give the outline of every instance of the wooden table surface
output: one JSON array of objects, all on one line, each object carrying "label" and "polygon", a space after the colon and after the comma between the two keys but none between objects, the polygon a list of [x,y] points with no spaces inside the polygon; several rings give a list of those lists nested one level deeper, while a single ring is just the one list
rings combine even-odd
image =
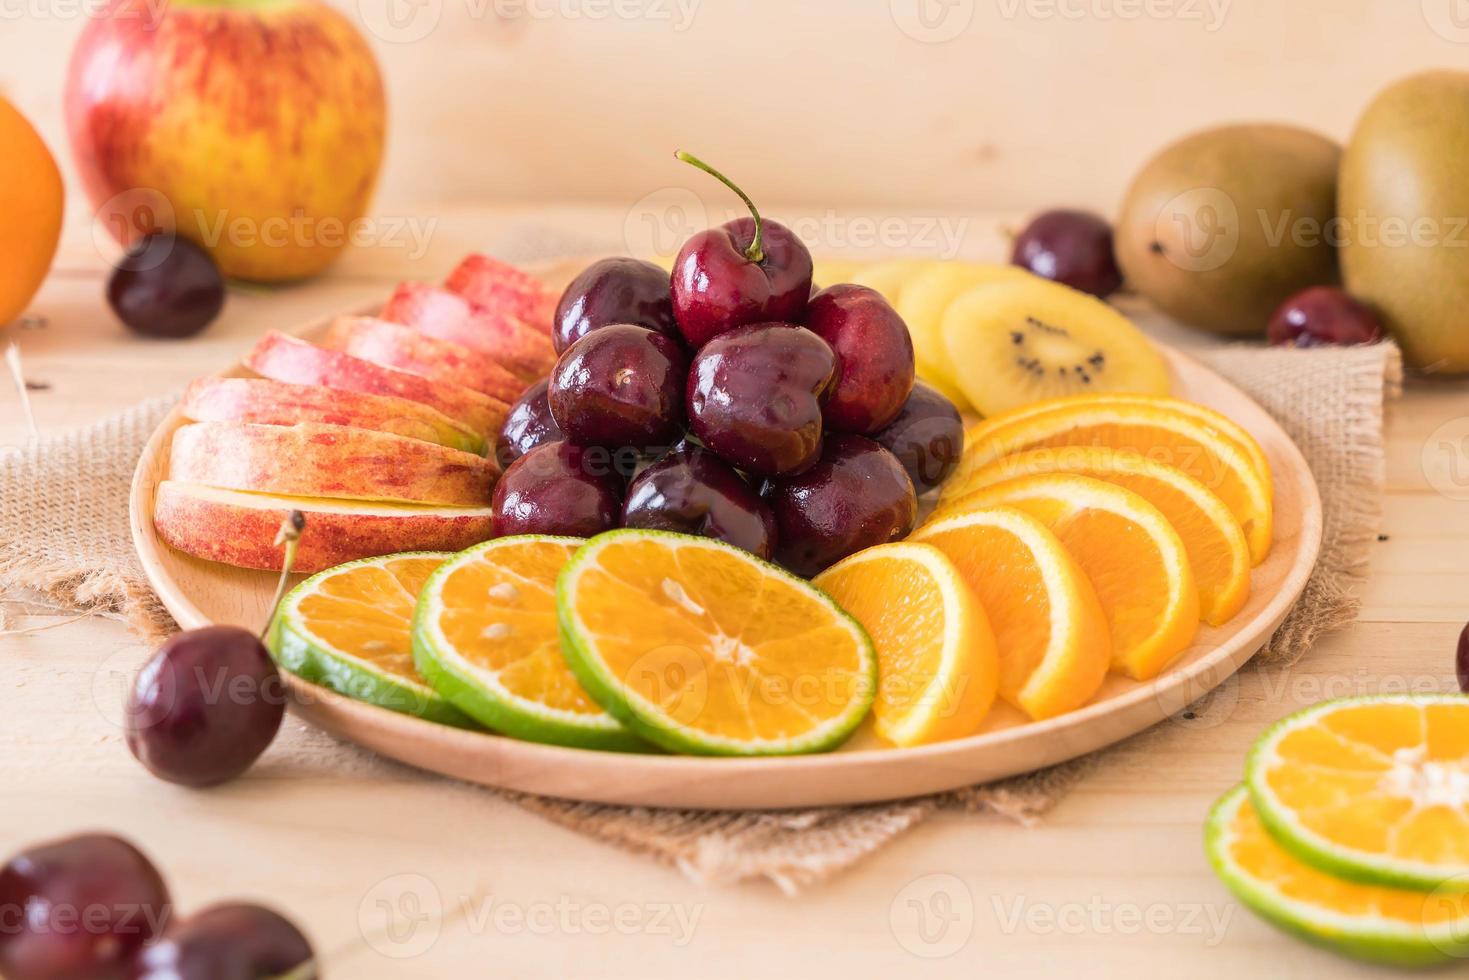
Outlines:
[{"label": "wooden table surface", "polygon": [[[263,900],[303,924],[335,977],[729,976],[1240,977],[1354,977],[1375,973],[1278,934],[1234,901],[1208,870],[1201,847],[1201,820],[1212,801],[1240,778],[1246,749],[1269,722],[1327,697],[1384,691],[1452,689],[1454,641],[1469,611],[1469,384],[1418,381],[1390,411],[1386,515],[1358,623],[1326,639],[1290,674],[1244,672],[1195,717],[1164,724],[1123,744],[1037,828],[950,814],[932,820],[828,884],[791,899],[765,883],[699,887],[672,870],[549,825],[484,791],[418,773],[333,741],[289,718],[280,737],[247,777],[212,792],[191,792],[156,781],[128,756],[118,724],[123,681],[148,652],[115,621],[44,613],[25,595],[4,596],[11,627],[51,627],[0,639],[0,690],[7,691],[0,733],[0,843],[7,852],[28,842],[90,828],[104,828],[134,839],[164,870],[184,911],[228,896]],[[616,240],[629,218],[622,208],[441,211],[426,255],[412,260],[400,249],[361,249],[315,283],[282,290],[233,292],[224,316],[202,338],[159,344],[132,338],[113,320],[102,299],[105,263],[84,227],[70,227],[54,273],[33,306],[49,320],[45,328],[18,332],[30,377],[49,386],[32,394],[42,432],[57,432],[182,384],[235,358],[267,327],[284,327],[382,296],[400,278],[436,278],[469,248],[493,246],[533,227],[540,242]],[[976,257],[998,257],[1000,220],[971,215],[960,251]],[[23,444],[26,434],[12,392],[0,387],[0,446]],[[1201,342],[1163,324],[1173,343]]]}]

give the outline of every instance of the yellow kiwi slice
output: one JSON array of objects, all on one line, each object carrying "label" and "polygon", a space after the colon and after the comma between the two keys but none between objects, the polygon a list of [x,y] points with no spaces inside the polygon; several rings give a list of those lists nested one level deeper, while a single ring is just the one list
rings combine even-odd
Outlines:
[{"label": "yellow kiwi slice", "polygon": [[949,357],[948,369],[973,408],[988,417],[1043,399],[1084,393],[1119,392],[1163,395],[1169,392],[1168,374],[1161,355],[1132,323],[1105,302],[1068,287],[1034,276],[1012,282],[996,282],[976,287],[949,303],[942,318],[941,330]]},{"label": "yellow kiwi slice", "polygon": [[878,291],[896,309],[900,304],[902,292],[915,275],[936,264],[934,260],[911,258],[893,259],[873,264],[860,271],[851,281]]},{"label": "yellow kiwi slice", "polygon": [[916,273],[903,285],[896,308],[909,329],[915,351],[918,375],[941,391],[963,412],[971,407],[955,379],[950,357],[944,343],[941,327],[944,312],[952,301],[975,287],[992,283],[1022,280],[1031,276],[1018,266],[956,262],[934,263]]}]

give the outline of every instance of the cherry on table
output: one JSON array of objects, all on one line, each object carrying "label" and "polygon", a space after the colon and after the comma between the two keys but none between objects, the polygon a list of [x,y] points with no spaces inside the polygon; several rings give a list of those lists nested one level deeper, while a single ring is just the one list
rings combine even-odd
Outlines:
[{"label": "cherry on table", "polygon": [[1115,292],[1122,285],[1122,275],[1115,258],[1112,227],[1104,218],[1086,211],[1059,209],[1045,212],[1035,217],[1015,239],[1011,262],[1039,276],[1103,298]]},{"label": "cherry on table", "polygon": [[556,424],[570,441],[589,446],[649,448],[670,446],[681,437],[685,422],[684,401],[689,362],[680,344],[665,335],[639,326],[620,324],[606,326],[579,339],[560,356],[549,379],[548,404]]},{"label": "cherry on table", "polygon": [[777,523],[776,561],[798,575],[811,577],[843,558],[865,548],[906,538],[917,520],[917,502],[913,484],[897,458],[873,440],[850,434],[828,434],[818,463],[797,475],[767,480],[761,495],[771,504]]},{"label": "cherry on table", "polygon": [[143,853],[127,841],[110,834],[88,833],[32,846],[12,857],[0,870],[0,974],[13,980],[123,980],[130,977],[133,958],[141,948],[166,926],[171,910],[170,894],[159,872]]},{"label": "cherry on table", "polygon": [[565,440],[537,446],[506,469],[495,487],[492,502],[495,537],[522,534],[545,534],[587,538],[618,526],[627,476],[611,451],[598,447],[582,447]]},{"label": "cherry on table", "polygon": [[960,413],[950,400],[920,379],[915,382],[911,393],[896,419],[872,438],[895,456],[907,472],[918,494],[926,493],[943,483],[959,463],[964,443],[964,429]]},{"label": "cherry on table", "polygon": [[1457,677],[1460,688],[1464,693],[1469,694],[1469,625],[1466,625],[1460,634],[1457,645],[1456,668]]},{"label": "cherry on table", "polygon": [[1349,346],[1375,343],[1383,339],[1385,332],[1378,316],[1369,306],[1355,299],[1338,287],[1314,286],[1300,291],[1287,298],[1272,316],[1267,328],[1267,337],[1271,345],[1290,345],[1298,347],[1329,346]]},{"label": "cherry on table", "polygon": [[552,336],[555,351],[560,354],[586,334],[610,324],[630,324],[647,328],[681,342],[682,337],[673,313],[670,274],[652,262],[625,257],[610,257],[595,262],[573,279],[561,296],[554,314]]},{"label": "cherry on table", "polygon": [[761,323],[739,327],[712,340],[695,355],[688,376],[687,407],[692,430],[703,444],[737,468],[763,477],[794,473],[812,464],[820,454],[823,429],[822,406],[835,379],[837,362],[830,345],[809,330],[786,323]]},{"label": "cherry on table", "polygon": [[776,534],[775,519],[769,507],[737,471],[702,447],[684,443],[647,467],[631,482],[622,514],[623,527],[671,531],[720,539],[768,560],[772,556]]},{"label": "cherry on table", "polygon": [[278,732],[284,714],[286,697],[280,673],[260,639],[245,629],[231,626],[214,626],[182,632],[166,641],[136,675],[125,708],[127,745],[137,759],[158,778],[193,787],[213,786],[244,773],[264,751]]},{"label": "cherry on table", "polygon": [[769,321],[800,322],[812,291],[812,258],[798,236],[784,225],[762,218],[750,198],[728,178],[699,159],[680,151],[676,157],[710,174],[735,192],[750,210],[751,216],[693,234],[683,245],[675,258],[671,286],[674,312],[679,329],[695,351],[720,334],[745,324]]},{"label": "cherry on table", "polygon": [[828,428],[867,435],[882,429],[898,416],[913,387],[915,376],[914,348],[906,324],[880,293],[862,285],[840,284],[829,287],[813,297],[807,309],[805,326],[828,342],[838,359],[837,380],[824,406],[824,418]]},{"label": "cherry on table", "polygon": [[292,922],[269,908],[249,903],[220,903],[174,923],[138,957],[134,980],[263,980],[267,978],[316,976],[316,970],[290,973],[314,958],[311,944]]},{"label": "cherry on table", "polygon": [[224,281],[211,255],[192,242],[169,233],[155,233],[136,241],[113,270],[107,285],[107,298],[110,306],[125,325],[135,332],[148,337],[178,339],[193,336],[209,325],[220,314],[225,298]]}]

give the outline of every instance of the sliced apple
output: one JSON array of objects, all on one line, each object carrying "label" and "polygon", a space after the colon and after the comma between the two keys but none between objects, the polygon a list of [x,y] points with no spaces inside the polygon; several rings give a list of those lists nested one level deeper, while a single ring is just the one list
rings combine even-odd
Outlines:
[{"label": "sliced apple", "polygon": [[362,359],[438,381],[460,384],[478,390],[507,403],[515,401],[527,386],[526,382],[484,353],[460,344],[434,338],[405,325],[371,317],[340,317],[333,323],[324,345]]},{"label": "sliced apple", "polygon": [[269,331],[244,362],[251,370],[272,380],[403,398],[428,405],[478,434],[493,439],[502,426],[508,406],[505,402],[462,385],[432,381],[418,375],[383,366],[339,351],[330,350],[275,331]]},{"label": "sliced apple", "polygon": [[247,493],[169,480],[157,486],[153,519],[160,537],[172,547],[199,558],[251,569],[279,570],[283,550],[273,542],[282,522],[293,509],[301,511],[306,520],[295,565],[296,572],[313,573],[353,560],[404,551],[459,551],[493,537],[493,516],[490,508],[394,504]]},{"label": "sliced apple", "polygon": [[283,426],[230,422],[199,422],[183,426],[174,433],[170,461],[170,479],[242,491],[384,501],[479,506],[488,504],[499,467],[487,458],[411,438],[363,429],[313,423]]},{"label": "sliced apple", "polygon": [[510,264],[483,254],[470,254],[446,278],[445,287],[480,307],[508,312],[549,335],[553,316],[559,297],[540,279]]},{"label": "sliced apple", "polygon": [[354,427],[409,437],[484,456],[487,451],[487,440],[424,404],[402,398],[288,383],[261,378],[205,377],[193,382],[185,393],[180,410],[190,420],[202,422],[245,422],[275,425],[289,425],[305,422]]},{"label": "sliced apple", "polygon": [[401,283],[380,315],[382,319],[410,326],[427,336],[460,344],[489,355],[515,374],[529,381],[537,380],[548,374],[556,359],[549,334],[531,326],[506,310],[477,306],[458,294],[422,283]]}]

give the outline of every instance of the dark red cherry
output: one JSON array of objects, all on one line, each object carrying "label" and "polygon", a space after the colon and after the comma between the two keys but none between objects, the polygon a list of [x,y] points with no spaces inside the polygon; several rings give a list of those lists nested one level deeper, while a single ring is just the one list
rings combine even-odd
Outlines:
[{"label": "dark red cherry", "polygon": [[536,446],[507,468],[495,487],[492,502],[495,537],[519,534],[542,534],[589,537],[618,526],[626,477],[619,469],[611,452],[599,447],[580,447],[565,440]]},{"label": "dark red cherry", "polygon": [[1376,343],[1384,338],[1384,332],[1380,319],[1370,307],[1352,297],[1338,287],[1314,286],[1293,294],[1273,314],[1267,328],[1267,335],[1271,345],[1291,345],[1299,347],[1326,346],[1347,346]]},{"label": "dark red cherry", "polygon": [[917,519],[917,503],[914,487],[902,465],[890,452],[871,440],[855,435],[836,433],[828,435],[818,463],[798,475],[768,480],[761,494],[771,504],[777,522],[777,562],[799,575],[811,577],[843,558],[865,548],[903,539],[910,533]]},{"label": "dark red cherry", "polygon": [[741,325],[770,321],[800,323],[812,291],[812,261],[808,249],[789,228],[761,217],[749,197],[722,174],[690,155],[679,152],[677,157],[713,175],[737,193],[751,211],[752,217],[733,220],[720,227],[698,232],[687,240],[675,258],[671,284],[674,313],[683,336],[695,351],[720,334]]},{"label": "dark red cherry", "polygon": [[880,293],[862,285],[840,284],[829,287],[811,299],[806,315],[805,326],[828,342],[838,358],[838,379],[823,408],[826,425],[832,429],[863,434],[875,433],[896,419],[912,389],[915,377],[914,350],[906,324]]},{"label": "dark red cherry", "polygon": [[551,413],[548,400],[548,379],[543,379],[528,387],[510,408],[498,438],[496,456],[502,470],[536,446],[564,438]]},{"label": "dark red cherry", "polygon": [[191,241],[170,234],[158,233],[138,239],[113,270],[107,286],[107,299],[113,310],[128,328],[144,336],[173,339],[189,337],[199,333],[219,315],[225,300],[224,281],[211,256]]},{"label": "dark red cherry", "polygon": [[647,467],[631,483],[623,510],[623,527],[663,530],[720,539],[768,560],[772,554],[776,531],[772,510],[733,468],[697,444],[684,444]]},{"label": "dark red cherry", "polygon": [[608,325],[580,338],[560,356],[549,379],[548,402],[553,418],[568,440],[584,445],[643,448],[671,446],[681,437],[684,426],[684,399],[688,368],[687,356],[677,341],[646,328],[630,325]]},{"label": "dark red cherry", "polygon": [[166,927],[172,909],[168,890],[155,866],[136,847],[119,837],[93,832],[32,846],[12,857],[0,870],[0,975],[13,980],[123,980],[131,976],[133,958],[143,946]]},{"label": "dark red cherry", "polygon": [[291,973],[313,958],[312,947],[297,927],[277,912],[259,905],[240,903],[222,903],[205,909],[174,924],[139,956],[134,980],[246,980],[317,975],[317,971]]},{"label": "dark red cherry", "polygon": [[287,701],[280,673],[259,638],[246,630],[231,626],[212,626],[180,633],[167,640],[136,675],[125,708],[127,745],[136,758],[160,779],[195,787],[214,785],[239,776],[264,752],[279,730]]},{"label": "dark red cherry", "polygon": [[611,257],[594,263],[573,279],[561,296],[554,315],[552,337],[556,352],[560,354],[587,333],[610,324],[632,324],[650,329],[683,342],[673,312],[669,273],[651,262],[624,257]]},{"label": "dark red cherry", "polygon": [[1458,640],[1456,658],[1456,672],[1459,685],[1464,693],[1469,694],[1469,625],[1466,625],[1461,632]]},{"label": "dark red cherry", "polygon": [[745,325],[716,337],[695,355],[688,377],[687,407],[692,430],[704,445],[739,469],[762,476],[794,473],[812,464],[820,453],[823,428],[822,405],[836,376],[836,358],[830,346],[813,332],[783,322]]},{"label": "dark red cherry", "polygon": [[952,472],[959,462],[963,450],[964,428],[959,411],[946,397],[922,381],[916,381],[910,395],[896,419],[872,438],[895,456],[903,466],[920,495],[939,486]]},{"label": "dark red cherry", "polygon": [[1106,220],[1092,213],[1078,210],[1051,210],[1036,216],[1017,237],[1013,245],[1012,262],[1038,275],[1099,297],[1107,297],[1121,286],[1122,276],[1115,259],[1112,227]]}]

